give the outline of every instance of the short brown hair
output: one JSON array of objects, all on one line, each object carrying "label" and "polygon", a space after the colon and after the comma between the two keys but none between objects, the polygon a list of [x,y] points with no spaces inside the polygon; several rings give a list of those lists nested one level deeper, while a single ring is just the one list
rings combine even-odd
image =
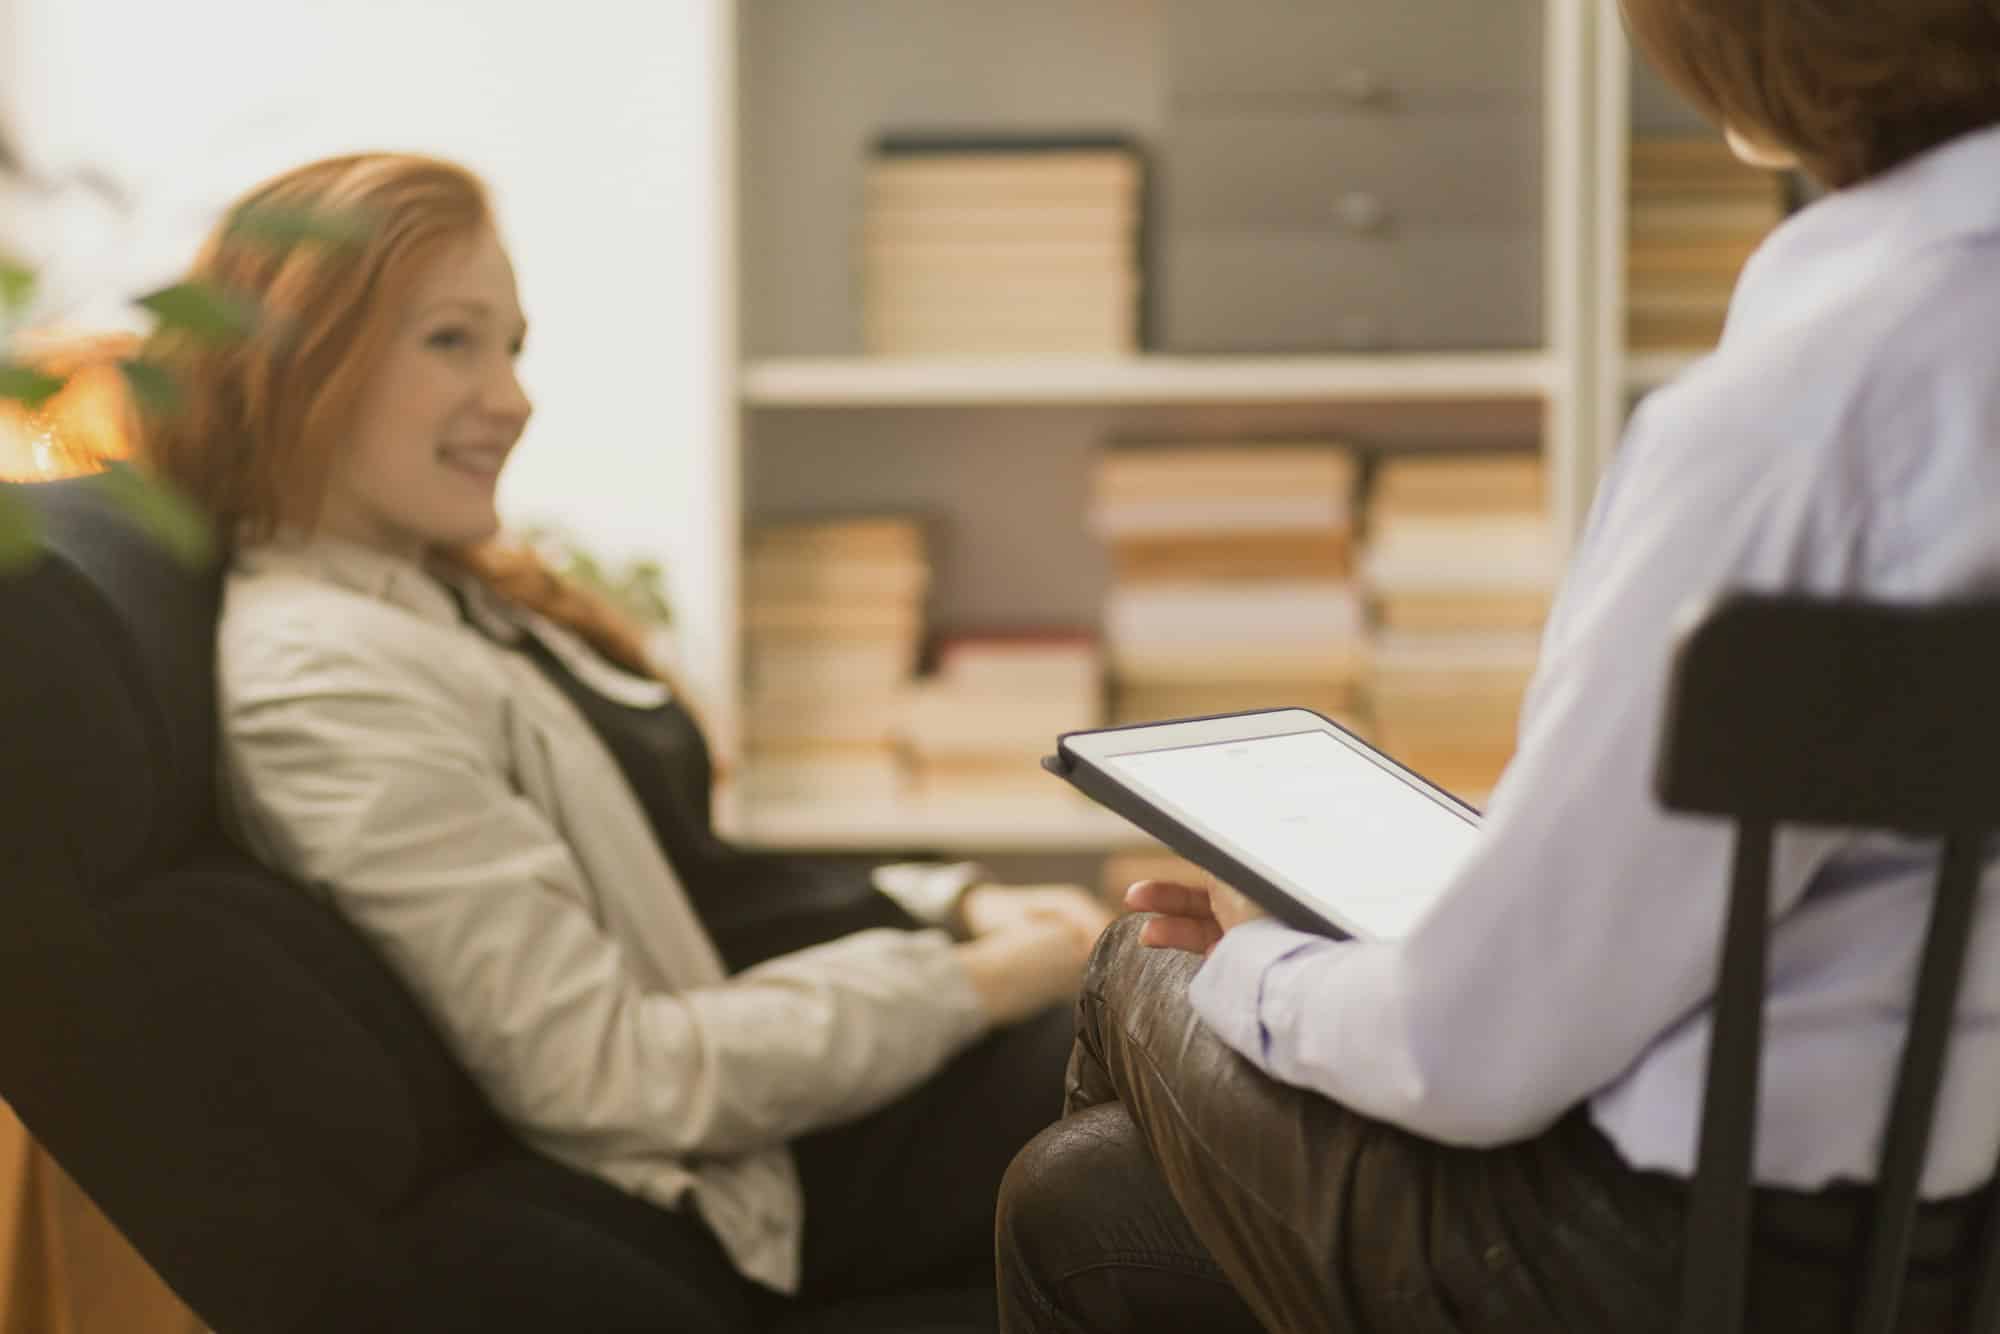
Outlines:
[{"label": "short brown hair", "polygon": [[1829,187],[1840,188],[1871,178],[1959,135],[2000,122],[2000,0],[1621,0],[1635,43],[1672,85],[1712,120],[1797,155],[1804,170]]}]

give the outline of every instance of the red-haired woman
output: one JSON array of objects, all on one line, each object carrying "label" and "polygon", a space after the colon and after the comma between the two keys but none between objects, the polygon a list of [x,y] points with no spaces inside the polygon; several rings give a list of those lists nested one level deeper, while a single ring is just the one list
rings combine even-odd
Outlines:
[{"label": "red-haired woman", "polygon": [[362,224],[354,245],[270,244],[225,220],[200,254],[192,276],[259,300],[272,317],[244,343],[219,347],[161,335],[149,351],[179,375],[181,403],[146,422],[145,459],[204,508],[233,547],[219,634],[220,709],[228,795],[240,833],[265,860],[331,900],[396,968],[499,1112],[531,1146],[649,1200],[681,1221],[676,1263],[713,1306],[718,1328],[748,1328],[773,1294],[890,1289],[944,1276],[989,1273],[992,1206],[1006,1162],[1056,1111],[1069,1028],[1063,1002],[1106,915],[1079,890],[969,888],[969,867],[884,867],[745,854],[716,839],[709,822],[711,760],[689,709],[606,607],[527,562],[496,553],[495,484],[531,412],[514,367],[526,331],[512,269],[480,182],[457,165],[379,153],[316,162],[256,188],[240,207],[328,212]]}]

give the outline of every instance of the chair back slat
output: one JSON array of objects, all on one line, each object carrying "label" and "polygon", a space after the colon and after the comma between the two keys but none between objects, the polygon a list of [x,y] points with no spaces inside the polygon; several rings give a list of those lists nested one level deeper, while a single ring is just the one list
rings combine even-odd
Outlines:
[{"label": "chair back slat", "polygon": [[[1939,877],[1881,1159],[1854,1329],[1867,1334],[1888,1334],[1899,1310],[1922,1174],[1964,969],[1989,832],[2000,825],[2000,785],[1991,781],[1991,756],[2000,753],[2000,710],[1983,704],[2000,675],[2000,602],[1923,608],[1735,594],[1695,618],[1676,651],[1656,781],[1657,794],[1670,809],[1735,819],[1738,845],[1724,935],[1697,1164],[1690,1199],[1680,1327],[1689,1334],[1734,1334],[1742,1328],[1751,1240],[1749,1222],[1770,895],[1770,844],[1776,825],[1789,822],[1876,829],[1943,838]],[[2000,1334],[2000,1217],[1993,1219],[1982,1258],[1974,1330]]]},{"label": "chair back slat", "polygon": [[1939,834],[2000,827],[2000,783],[1995,783],[1993,757],[2000,752],[2000,707],[1981,707],[2000,687],[2000,603],[1910,607],[1735,594],[1715,605],[1683,639],[1674,662],[1669,716],[1657,774],[1657,791],[1670,809],[1745,818]]},{"label": "chair back slat", "polygon": [[1685,1334],[1733,1334],[1740,1324],[1746,1295],[1757,1076],[1761,1052],[1761,1025],[1768,923],[1763,907],[1768,900],[1772,830],[1768,824],[1746,823],[1738,828],[1727,922],[1721,944],[1717,1018],[1711,1042],[1700,1134],[1700,1165],[1690,1193],[1687,1240],[1684,1252],[1681,1328]]},{"label": "chair back slat", "polygon": [[1945,840],[1913,1009],[1893,1096],[1883,1152],[1856,1329],[1861,1334],[1887,1334],[1894,1326],[1908,1261],[1920,1183],[1960,989],[1985,846],[1983,836],[1954,836]]}]

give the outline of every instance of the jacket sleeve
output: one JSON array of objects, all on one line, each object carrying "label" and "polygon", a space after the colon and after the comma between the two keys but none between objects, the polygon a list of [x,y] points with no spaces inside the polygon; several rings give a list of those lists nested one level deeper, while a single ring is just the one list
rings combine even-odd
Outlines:
[{"label": "jacket sleeve", "polygon": [[545,814],[511,787],[503,748],[483,733],[463,687],[414,651],[332,647],[320,635],[224,639],[222,705],[227,778],[243,831],[266,861],[322,891],[387,957],[506,1119],[582,1156],[726,1154],[773,1146],[816,1128],[861,1115],[912,1088],[983,1031],[985,1022],[966,974],[941,932],[870,931],[778,958],[731,979],[672,991],[644,986],[625,950],[595,916],[580,862]]}]

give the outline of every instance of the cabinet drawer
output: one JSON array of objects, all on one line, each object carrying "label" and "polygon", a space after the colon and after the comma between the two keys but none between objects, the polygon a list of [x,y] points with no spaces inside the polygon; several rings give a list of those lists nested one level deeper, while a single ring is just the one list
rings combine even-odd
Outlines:
[{"label": "cabinet drawer", "polygon": [[1160,214],[1168,227],[1291,226],[1358,233],[1393,232],[1408,225],[1504,228],[1538,226],[1541,213],[1541,119],[1533,99],[1511,97],[1487,113],[1343,112],[1301,115],[1184,113],[1167,126],[1159,159]]},{"label": "cabinet drawer", "polygon": [[1541,339],[1542,275],[1540,237],[1534,228],[1488,229],[1440,228],[1415,231],[1390,239],[1349,237],[1289,228],[1170,233],[1160,238],[1155,299],[1157,340],[1164,351],[1194,353],[1464,350],[1539,346]]},{"label": "cabinet drawer", "polygon": [[1411,94],[1529,93],[1541,86],[1543,0],[1171,0],[1166,7],[1165,44],[1169,90],[1173,101],[1323,99],[1352,103],[1391,103]]}]

